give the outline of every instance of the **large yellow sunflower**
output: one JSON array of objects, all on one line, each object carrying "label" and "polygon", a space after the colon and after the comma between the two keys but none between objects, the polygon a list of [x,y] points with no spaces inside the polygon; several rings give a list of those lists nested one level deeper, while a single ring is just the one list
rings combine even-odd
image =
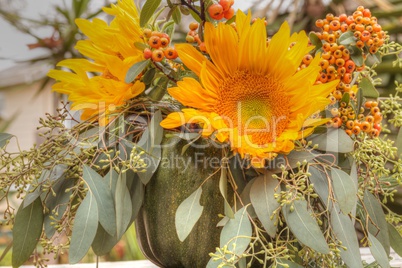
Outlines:
[{"label": "large yellow sunflower", "polygon": [[320,69],[319,64],[320,59],[317,55],[307,68],[297,71],[302,59],[313,47],[308,45],[308,38],[304,32],[290,34],[289,25],[285,22],[268,43],[266,30],[263,20],[258,20],[250,25],[251,14],[246,15],[239,10],[236,17],[236,29],[229,25],[221,23],[216,27],[210,23],[205,24],[205,44],[210,60],[205,57],[192,46],[188,44],[175,45],[179,55],[185,65],[197,74],[200,80],[185,78],[175,87],[169,89],[169,93],[177,100],[190,108],[169,114],[161,123],[164,128],[171,129],[187,123],[196,123],[202,126],[204,136],[211,136],[222,142],[230,142],[233,151],[251,159],[254,166],[260,166],[264,164],[265,159],[270,159],[278,153],[287,153],[294,149],[294,141],[311,133],[315,126],[322,124],[327,120],[307,119],[314,113],[323,109],[329,102],[327,97],[339,81],[318,85],[314,85]]},{"label": "large yellow sunflower", "polygon": [[[127,71],[134,64],[144,59],[142,52],[134,46],[134,42],[144,42],[140,37],[142,33],[139,24],[139,16],[133,0],[119,0],[117,4],[102,10],[115,17],[109,25],[101,19],[94,19],[92,22],[84,19],[77,19],[76,23],[80,29],[89,39],[77,41],[76,49],[89,59],[69,59],[59,62],[58,66],[67,68],[74,72],[59,70],[51,70],[47,75],[59,81],[53,85],[53,90],[61,93],[68,94],[72,109],[77,110],[84,110],[81,119],[85,120],[92,119],[99,119],[99,123],[103,125],[107,123],[109,114],[116,111],[116,107],[122,105],[128,100],[140,94],[145,89],[145,85],[139,81],[128,83],[124,82]],[[89,76],[88,72],[98,74],[94,76]]]}]

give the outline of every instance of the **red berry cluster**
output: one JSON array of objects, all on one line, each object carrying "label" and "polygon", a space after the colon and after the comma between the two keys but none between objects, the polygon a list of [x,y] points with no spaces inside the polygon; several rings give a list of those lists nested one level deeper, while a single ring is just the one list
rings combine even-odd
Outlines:
[{"label": "red berry cluster", "polygon": [[220,0],[219,3],[214,3],[208,7],[208,12],[210,17],[215,20],[220,20],[224,18],[228,20],[232,18],[233,17],[235,12],[232,6],[234,4],[234,0]]},{"label": "red berry cluster", "polygon": [[148,43],[149,47],[144,49],[144,59],[151,59],[155,62],[161,62],[165,57],[170,60],[178,58],[178,54],[174,47],[169,47],[170,42],[170,38],[168,34],[150,30],[151,29],[144,29],[143,32],[145,41]]}]

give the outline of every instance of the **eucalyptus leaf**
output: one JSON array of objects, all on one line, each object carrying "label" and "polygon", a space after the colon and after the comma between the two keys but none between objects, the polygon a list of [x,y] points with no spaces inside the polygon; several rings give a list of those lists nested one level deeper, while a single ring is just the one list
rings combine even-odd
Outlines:
[{"label": "eucalyptus leaf", "polygon": [[93,192],[88,192],[86,196],[83,200],[78,209],[75,217],[73,230],[72,231],[69,254],[69,262],[72,264],[78,263],[86,254],[90,247],[95,237],[97,231],[99,214],[98,213],[98,207],[96,201],[96,199],[92,193]]},{"label": "eucalyptus leaf", "polygon": [[359,90],[362,90],[362,93],[364,97],[371,98],[377,98],[379,97],[379,93],[378,92],[369,78],[365,77],[360,81],[359,86]]},{"label": "eucalyptus leaf", "polygon": [[163,129],[160,125],[162,118],[161,112],[158,109],[154,114],[153,118],[151,120],[147,129],[143,133],[140,140],[137,144],[145,153],[141,155],[141,157],[147,165],[145,172],[139,172],[138,175],[144,185],[148,183],[159,164],[161,159],[161,148],[160,144],[163,137]]},{"label": "eucalyptus leaf", "polygon": [[[311,248],[320,253],[324,254],[328,254],[330,251],[328,245],[322,232],[315,219],[311,215],[307,208],[307,202],[304,200],[295,200],[292,205],[285,205],[282,209],[283,214],[287,223],[289,227],[292,232],[301,243]],[[293,206],[293,211],[291,211],[291,206]]]},{"label": "eucalyptus leaf", "polygon": [[339,208],[335,204],[331,210],[330,220],[332,229],[338,240],[342,241],[342,246],[347,248],[346,249],[340,248],[340,254],[343,260],[348,267],[357,267],[355,268],[363,267],[359,249],[359,245],[356,232],[354,226],[351,219],[346,215],[340,212]]},{"label": "eucalyptus leaf", "polygon": [[140,26],[144,28],[161,3],[161,0],[147,0],[141,10],[140,17]]},{"label": "eucalyptus leaf", "polygon": [[327,133],[316,135],[312,135],[307,139],[312,141],[312,144],[317,144],[319,150],[328,152],[332,152],[347,153],[353,151],[353,141],[347,133],[343,129],[339,128],[340,129],[327,129]]},{"label": "eucalyptus leaf", "polygon": [[282,172],[281,165],[285,165],[287,169],[292,169],[297,167],[300,162],[300,164],[304,161],[310,162],[312,160],[317,156],[308,151],[299,151],[293,150],[287,155],[279,155],[275,158],[267,163],[267,169],[274,173],[277,173]]},{"label": "eucalyptus leaf", "polygon": [[274,195],[280,193],[280,189],[278,181],[272,177],[273,173],[267,172],[265,174],[260,176],[256,178],[251,188],[250,193],[250,199],[256,213],[263,226],[267,232],[271,237],[275,236],[277,229],[276,221],[278,215],[273,215],[274,211],[279,208],[280,205],[275,198]]},{"label": "eucalyptus leaf", "polygon": [[11,138],[15,136],[7,133],[0,133],[0,148],[4,147]]},{"label": "eucalyptus leaf", "polygon": [[114,169],[111,169],[105,176],[104,178],[109,187],[110,191],[111,191],[113,200],[115,200],[116,188],[117,183],[119,175]]},{"label": "eucalyptus leaf", "polygon": [[312,183],[315,191],[319,196],[323,203],[324,204],[328,207],[330,207],[331,201],[329,198],[329,185],[327,176],[324,172],[313,166],[309,166],[309,170],[308,170],[311,175],[309,178],[311,183]]},{"label": "eucalyptus leaf", "polygon": [[390,243],[388,231],[388,225],[386,221],[385,215],[382,209],[381,203],[377,199],[376,197],[366,190],[363,197],[364,205],[367,211],[369,216],[376,226],[374,226],[369,220],[368,225],[368,229],[369,233],[370,233],[376,237],[382,245],[388,257],[390,253]]},{"label": "eucalyptus leaf", "polygon": [[99,223],[96,233],[95,237],[91,245],[94,252],[97,256],[101,256],[105,255],[110,252],[120,239],[115,236],[117,235],[112,236],[107,232],[105,231],[103,227]]},{"label": "eucalyptus leaf", "polygon": [[377,238],[370,233],[368,233],[368,237],[370,244],[369,246],[370,250],[370,251],[377,262],[382,268],[389,268],[391,267],[389,263],[388,256],[388,255],[383,247],[383,246]]},{"label": "eucalyptus leaf", "polygon": [[29,258],[36,247],[38,241],[42,232],[43,218],[43,211],[42,204],[41,200],[38,198],[29,205],[24,207],[22,203],[19,208],[15,217],[15,221],[12,232],[13,236],[12,264],[13,267],[18,267],[25,263]]},{"label": "eucalyptus leaf", "polygon": [[392,224],[388,223],[387,222],[389,235],[390,240],[390,244],[394,251],[400,256],[402,256],[402,237],[400,233],[398,231]]},{"label": "eucalyptus leaf", "polygon": [[117,235],[118,238],[122,237],[128,226],[131,220],[132,212],[132,206],[130,194],[127,188],[126,176],[120,175],[117,181],[116,188],[115,199],[116,213]]},{"label": "eucalyptus leaf", "polygon": [[230,219],[228,223],[224,226],[221,232],[220,239],[220,246],[221,248],[227,245],[228,250],[232,252],[237,255],[241,255],[248,247],[251,240],[252,232],[252,227],[248,216],[246,206],[235,212],[234,219]]},{"label": "eucalyptus leaf", "polygon": [[132,66],[129,69],[125,77],[125,81],[126,83],[130,83],[134,81],[141,72],[149,65],[150,61],[151,60],[147,59],[136,63]]},{"label": "eucalyptus leaf", "polygon": [[[218,268],[219,266],[222,262],[222,260],[220,259],[215,260],[214,257],[211,257],[209,261],[206,266],[206,268]],[[219,255],[219,252],[215,252],[216,255]]]},{"label": "eucalyptus leaf", "polygon": [[201,216],[204,207],[200,205],[200,199],[202,191],[202,187],[200,187],[194,192],[180,204],[176,212],[175,217],[175,225],[179,240],[183,242],[187,237]]},{"label": "eucalyptus leaf", "polygon": [[41,194],[42,193],[40,184],[44,181],[49,178],[50,172],[49,170],[45,169],[43,169],[41,174],[39,178],[36,180],[35,184],[37,184],[35,187],[32,183],[30,186],[25,197],[24,198],[23,206],[26,207],[36,200]]},{"label": "eucalyptus leaf", "polygon": [[228,182],[227,175],[227,169],[226,167],[222,167],[221,170],[221,174],[220,178],[219,185],[220,192],[224,199],[224,212],[226,216],[232,219],[234,218],[234,213],[227,199],[227,186]]},{"label": "eucalyptus leaf", "polygon": [[91,192],[96,200],[97,204],[97,208],[99,211],[99,220],[102,225],[107,232],[113,236],[116,232],[116,220],[115,215],[116,215],[113,197],[109,186],[105,180],[95,171],[88,166],[83,164],[83,178],[87,184],[90,192]]},{"label": "eucalyptus leaf", "polygon": [[[251,204],[250,193],[252,186],[255,181],[257,177],[256,177],[252,179],[251,179],[244,188],[242,192],[241,193],[240,198],[244,205],[246,205]],[[257,215],[253,206],[247,206],[247,210],[249,214],[249,216],[253,218],[257,218]]]},{"label": "eucalyptus leaf", "polygon": [[357,201],[357,190],[356,183],[351,177],[351,176],[342,170],[331,167],[331,178],[333,183],[333,187],[336,199],[343,213],[346,214],[350,213],[356,205]]},{"label": "eucalyptus leaf", "polygon": [[[143,202],[144,198],[144,186],[136,173],[135,175],[131,177],[131,176],[127,178],[127,186],[129,190],[130,196],[131,197],[132,209],[131,222],[135,220],[139,212]],[[131,172],[129,171],[125,173],[127,175]]]},{"label": "eucalyptus leaf", "polygon": [[238,188],[237,189],[238,192],[244,192],[242,191],[246,188],[247,181],[245,177],[244,171],[242,167],[242,161],[239,155],[240,154],[237,154],[230,158],[229,159],[229,163],[228,161],[230,174],[234,180]]}]

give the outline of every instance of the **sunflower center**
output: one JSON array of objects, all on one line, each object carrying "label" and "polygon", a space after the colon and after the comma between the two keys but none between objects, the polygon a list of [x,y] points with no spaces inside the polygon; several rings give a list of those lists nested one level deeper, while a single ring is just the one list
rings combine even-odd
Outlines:
[{"label": "sunflower center", "polygon": [[225,79],[221,85],[219,92],[218,102],[215,112],[225,119],[228,126],[232,128],[237,126],[241,135],[251,135],[253,143],[262,145],[274,141],[286,128],[288,124],[290,111],[289,100],[284,91],[282,83],[277,82],[274,77],[255,74],[245,71],[238,71],[233,75]]}]

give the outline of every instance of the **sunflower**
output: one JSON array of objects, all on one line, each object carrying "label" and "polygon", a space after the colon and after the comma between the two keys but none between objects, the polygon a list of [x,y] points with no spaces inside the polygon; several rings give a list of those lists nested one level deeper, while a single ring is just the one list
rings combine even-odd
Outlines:
[{"label": "sunflower", "polygon": [[[125,77],[128,70],[132,65],[144,59],[142,51],[135,47],[134,43],[143,41],[140,37],[142,33],[139,23],[139,16],[135,5],[132,0],[119,0],[116,5],[112,4],[110,8],[103,8],[104,11],[114,17],[109,26],[105,21],[96,18],[92,22],[84,19],[77,19],[76,23],[81,31],[89,38],[78,41],[75,48],[89,59],[69,59],[59,62],[56,66],[68,68],[72,71],[52,70],[47,75],[59,81],[51,87],[57,92],[67,94],[69,99],[72,103],[71,108],[75,110],[83,110],[81,120],[98,119],[101,125],[107,124],[110,113],[116,112],[117,107],[123,105],[126,101],[135,97],[144,91],[145,85],[141,82],[125,83]],[[96,74],[89,76],[88,72]]]},{"label": "sunflower", "polygon": [[161,123],[164,128],[173,129],[188,123],[196,123],[202,127],[202,135],[212,137],[220,142],[229,142],[233,151],[252,160],[253,166],[262,166],[266,159],[271,159],[279,153],[288,153],[294,149],[294,141],[312,133],[315,127],[326,122],[326,119],[309,119],[312,114],[324,109],[329,102],[327,97],[335,88],[338,81],[316,85],[315,82],[320,70],[319,63],[320,57],[316,56],[307,68],[298,70],[303,57],[312,50],[305,32],[290,34],[290,29],[286,21],[279,30],[267,43],[266,27],[261,19],[250,25],[251,13],[247,15],[240,11],[236,15],[236,27],[222,23],[215,26],[208,22],[205,26],[205,44],[210,60],[189,44],[175,45],[182,62],[198,76],[198,80],[188,77],[178,82],[177,86],[168,90],[171,96],[189,108],[169,114]]}]

